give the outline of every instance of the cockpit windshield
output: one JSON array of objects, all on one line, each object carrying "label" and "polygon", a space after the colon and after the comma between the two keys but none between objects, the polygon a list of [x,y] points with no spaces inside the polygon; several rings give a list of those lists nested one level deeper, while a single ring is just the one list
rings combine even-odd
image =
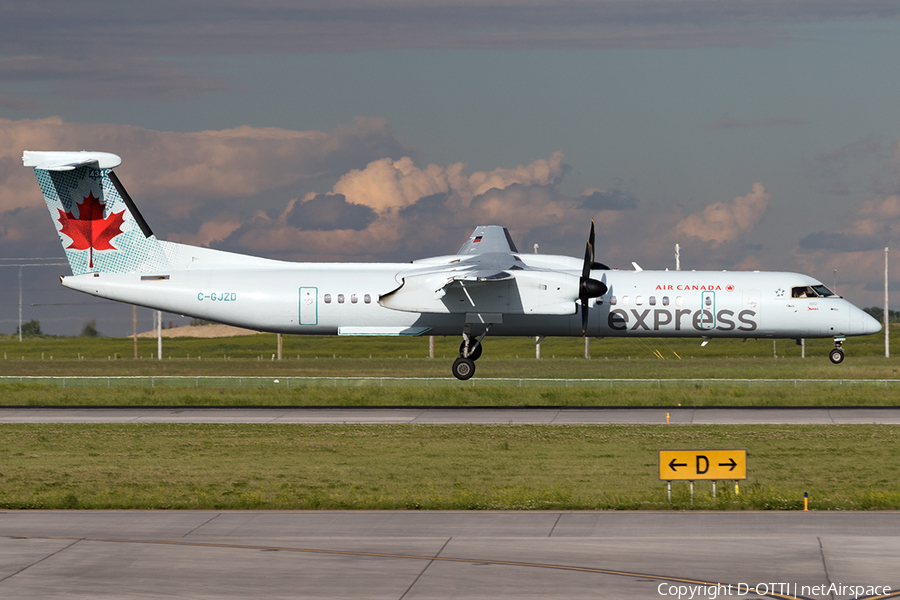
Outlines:
[{"label": "cockpit windshield", "polygon": [[798,286],[792,287],[792,298],[807,298],[830,297],[835,295],[831,290],[822,284],[807,286]]}]

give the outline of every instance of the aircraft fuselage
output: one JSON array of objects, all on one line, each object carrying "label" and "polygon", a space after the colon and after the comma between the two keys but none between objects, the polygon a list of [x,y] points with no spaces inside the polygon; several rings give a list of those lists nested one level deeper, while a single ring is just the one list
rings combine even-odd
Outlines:
[{"label": "aircraft fuselage", "polygon": [[[498,314],[497,299],[485,300],[477,294],[441,298],[447,312],[416,313],[382,307],[378,299],[399,287],[405,273],[415,269],[415,263],[274,263],[250,268],[180,270],[157,274],[97,273],[63,277],[64,286],[101,297],[253,329],[292,334],[341,335],[458,335],[467,321],[478,331],[480,323],[492,322],[491,335],[582,336],[579,306],[575,303],[571,315]],[[839,296],[817,297],[792,297],[792,288],[821,284],[802,274],[775,272],[664,271],[608,271],[603,272],[602,279],[609,289],[602,297],[591,299],[587,335],[623,337],[808,338],[856,335],[875,332],[870,316]]]}]

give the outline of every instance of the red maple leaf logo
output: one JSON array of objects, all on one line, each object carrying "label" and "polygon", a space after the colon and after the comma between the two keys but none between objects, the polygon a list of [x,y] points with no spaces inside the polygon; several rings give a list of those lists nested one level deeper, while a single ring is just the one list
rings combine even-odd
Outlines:
[{"label": "red maple leaf logo", "polygon": [[91,191],[79,207],[79,214],[77,218],[71,213],[58,209],[62,228],[60,232],[70,237],[73,241],[67,248],[79,250],[91,249],[89,267],[93,269],[93,250],[117,250],[111,243],[112,238],[121,233],[121,226],[124,221],[124,210],[119,213],[111,213],[107,218],[103,217],[104,207]]}]

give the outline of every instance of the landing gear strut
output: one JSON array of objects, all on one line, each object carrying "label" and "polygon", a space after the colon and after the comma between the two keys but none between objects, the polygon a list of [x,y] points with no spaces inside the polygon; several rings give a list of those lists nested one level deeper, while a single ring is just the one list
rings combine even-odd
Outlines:
[{"label": "landing gear strut", "polygon": [[845,338],[835,338],[834,342],[835,346],[831,351],[829,357],[830,361],[834,364],[840,364],[844,359],[844,352],[842,348],[842,344]]},{"label": "landing gear strut", "polygon": [[490,329],[492,324],[488,324],[484,332],[481,336],[474,340],[472,334],[472,323],[467,323],[464,328],[463,334],[463,341],[460,346],[460,355],[454,362],[452,368],[453,375],[458,379],[463,380],[467,380],[473,376],[475,371],[475,361],[482,356],[482,341]]},{"label": "landing gear strut", "polygon": [[[476,361],[481,357],[482,353],[483,345],[479,342],[472,347],[470,347],[468,356],[471,360]],[[459,353],[461,357],[465,356],[465,347],[466,343],[464,340],[460,345]]]}]

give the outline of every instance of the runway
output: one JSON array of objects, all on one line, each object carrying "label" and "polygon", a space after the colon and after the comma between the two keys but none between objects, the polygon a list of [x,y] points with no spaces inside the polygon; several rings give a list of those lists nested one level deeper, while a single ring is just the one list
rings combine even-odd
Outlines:
[{"label": "runway", "polygon": [[398,512],[22,511],[0,513],[0,595],[4,598],[309,598],[426,599],[449,598],[615,598],[643,599],[676,597],[680,588],[722,584],[717,596],[799,598],[849,598],[854,593],[820,593],[830,585],[879,587],[877,594],[860,593],[858,597],[900,597],[900,513],[857,513],[749,512],[733,513],[625,512]]},{"label": "runway", "polygon": [[14,407],[0,409],[0,423],[146,423],[309,424],[386,424],[405,423],[428,424],[541,424],[545,425],[664,424],[668,422],[675,425],[778,424],[900,424],[900,407],[868,408],[839,407],[787,408],[721,408],[717,407],[677,408],[656,407],[642,408],[469,408],[462,407],[344,408],[247,407],[239,408],[200,407],[78,408],[55,407],[45,408]]}]

